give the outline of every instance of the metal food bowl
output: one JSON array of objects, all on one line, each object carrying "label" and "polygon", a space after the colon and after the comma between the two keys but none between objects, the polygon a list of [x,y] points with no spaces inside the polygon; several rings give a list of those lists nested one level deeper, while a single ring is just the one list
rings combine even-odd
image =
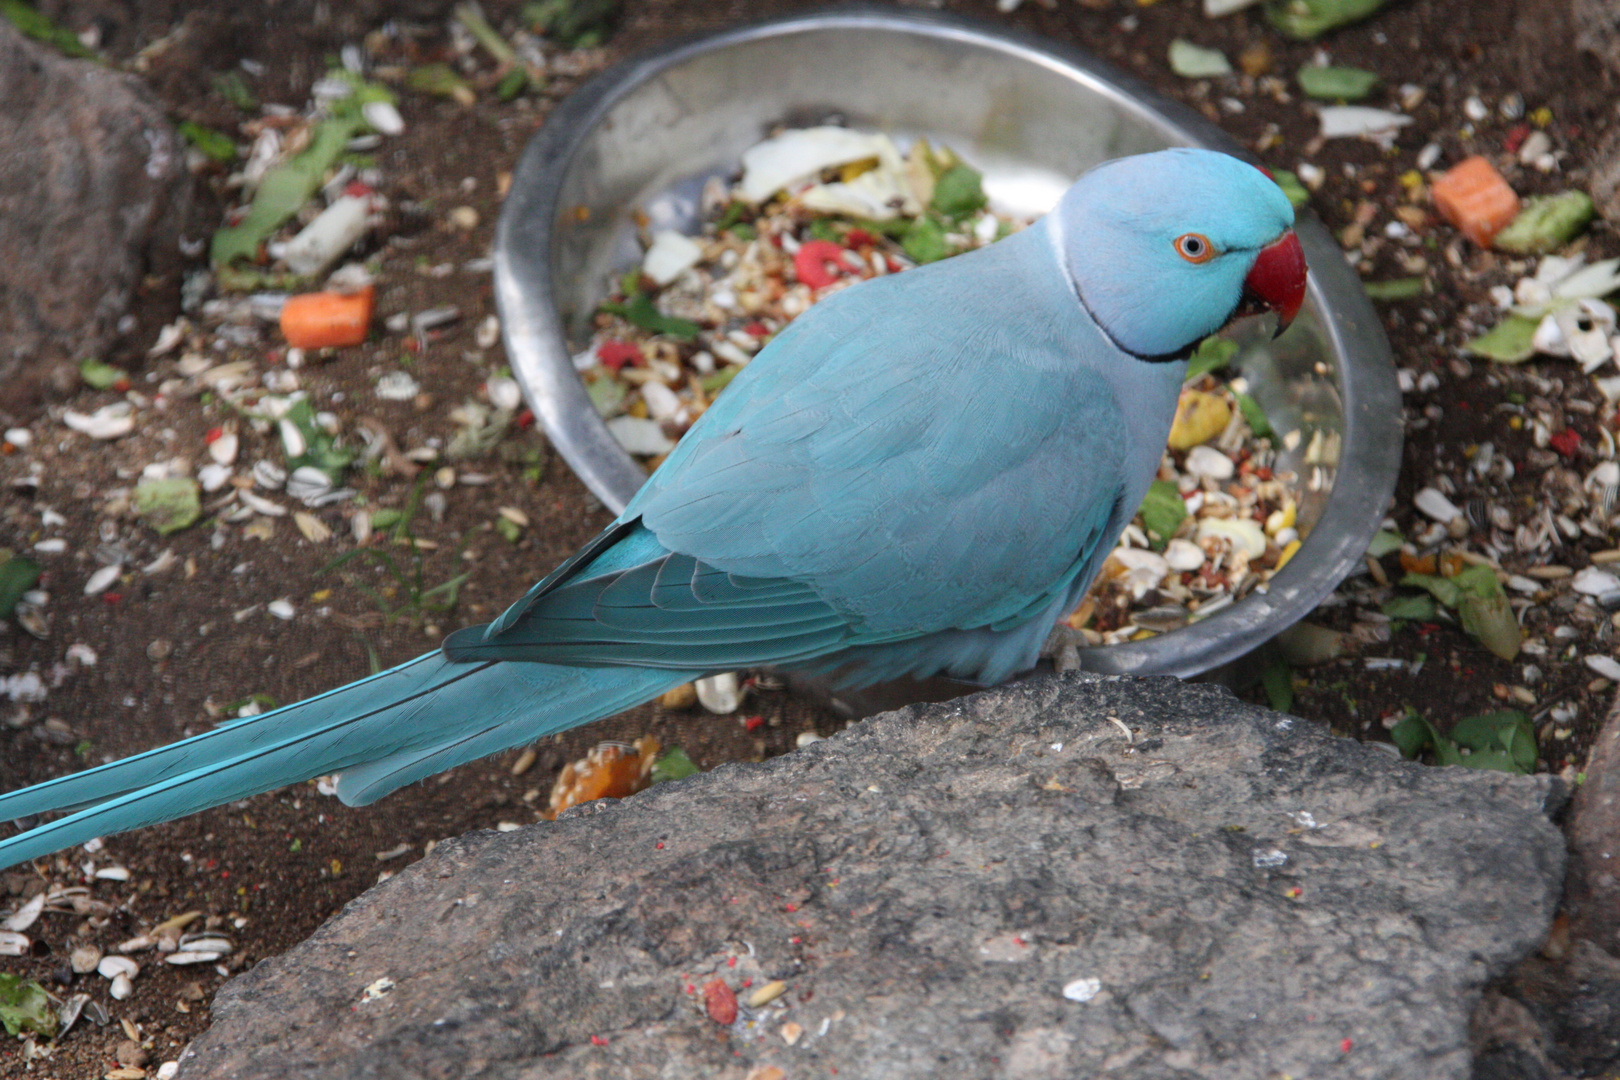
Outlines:
[{"label": "metal food bowl", "polygon": [[[605,297],[609,276],[639,263],[636,214],[656,227],[695,229],[699,193],[706,178],[735,174],[741,153],[781,125],[809,126],[836,116],[850,127],[945,143],[984,173],[986,191],[998,205],[1043,212],[1079,173],[1105,159],[1178,145],[1242,151],[1216,127],[1082,53],[978,23],[883,9],[840,9],[767,22],[672,45],[617,66],[591,81],[556,109],[522,156],[498,226],[495,280],[506,350],[530,404],[556,448],[601,501],[618,512],[646,478],[643,469],[615,442],[589,400],[570,357],[589,341],[593,311]],[[1302,436],[1278,461],[1318,484],[1300,503],[1301,548],[1265,588],[1207,618],[1150,639],[1082,651],[1083,667],[1102,673],[1198,675],[1245,655],[1305,615],[1360,563],[1391,497],[1401,456],[1400,399],[1387,341],[1358,281],[1325,228],[1305,214],[1297,229],[1311,270],[1309,299],[1291,331],[1273,343],[1258,334],[1244,340],[1238,363],[1275,430]]]}]

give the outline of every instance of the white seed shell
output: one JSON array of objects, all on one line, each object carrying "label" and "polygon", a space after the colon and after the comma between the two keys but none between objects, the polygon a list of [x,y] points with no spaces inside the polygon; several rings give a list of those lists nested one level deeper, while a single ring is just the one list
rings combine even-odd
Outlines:
[{"label": "white seed shell", "polygon": [[1462,512],[1445,494],[1433,487],[1425,487],[1418,491],[1414,497],[1414,504],[1418,510],[1437,522],[1447,523],[1461,516]]},{"label": "white seed shell", "polygon": [[221,465],[230,465],[235,461],[239,448],[240,441],[238,434],[234,431],[226,431],[218,438],[208,445],[208,452],[213,461]]},{"label": "white seed shell", "polygon": [[85,583],[83,591],[85,596],[92,596],[100,594],[112,586],[118,580],[123,568],[117,564],[102,567],[95,571]]},{"label": "white seed shell", "polygon": [[108,955],[101,958],[95,969],[104,978],[113,979],[121,975],[132,980],[139,972],[139,964],[129,957],[120,955]]},{"label": "white seed shell", "polygon": [[1195,475],[1216,480],[1230,479],[1235,474],[1235,466],[1232,460],[1224,453],[1212,446],[1206,444],[1193,447],[1187,454],[1185,464],[1187,470]]},{"label": "white seed shell", "polygon": [[1187,540],[1178,538],[1170,541],[1165,550],[1164,555],[1166,561],[1173,570],[1180,572],[1196,571],[1204,564],[1205,556],[1201,549],[1195,544]]},{"label": "white seed shell", "polygon": [[740,707],[742,696],[740,684],[735,672],[726,672],[698,680],[695,685],[699,700],[705,709],[712,713],[723,714],[734,712]]}]

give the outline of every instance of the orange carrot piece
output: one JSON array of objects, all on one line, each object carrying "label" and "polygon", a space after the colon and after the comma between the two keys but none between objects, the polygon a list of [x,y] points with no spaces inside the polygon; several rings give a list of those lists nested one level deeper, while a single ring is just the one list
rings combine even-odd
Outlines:
[{"label": "orange carrot piece", "polygon": [[1495,235],[1518,215],[1520,204],[1518,197],[1507,182],[1485,157],[1475,155],[1467,159],[1448,171],[1433,183],[1432,193],[1435,204],[1440,213],[1475,243],[1482,247],[1489,247]]},{"label": "orange carrot piece", "polygon": [[368,285],[359,291],[347,294],[332,292],[308,293],[290,297],[283,306],[280,318],[281,330],[289,345],[307,349],[356,345],[365,341],[374,308],[375,286]]}]

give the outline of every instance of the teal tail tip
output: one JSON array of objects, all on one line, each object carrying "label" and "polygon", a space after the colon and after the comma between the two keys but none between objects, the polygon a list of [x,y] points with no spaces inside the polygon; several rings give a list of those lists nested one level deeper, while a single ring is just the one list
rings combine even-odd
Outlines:
[{"label": "teal tail tip", "polygon": [[623,668],[580,668],[530,663],[454,662],[435,652],[305,701],[232,723],[177,743],[0,796],[0,822],[68,811],[68,815],[0,841],[0,868],[17,865],[105,836],[145,827],[324,775],[340,773],[337,795],[346,805],[364,806],[400,787],[461,764],[625,710],[702,673]]}]

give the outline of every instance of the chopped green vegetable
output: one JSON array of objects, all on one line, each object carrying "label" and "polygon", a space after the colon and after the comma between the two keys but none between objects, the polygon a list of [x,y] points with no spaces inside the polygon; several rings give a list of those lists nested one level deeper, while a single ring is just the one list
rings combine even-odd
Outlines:
[{"label": "chopped green vegetable", "polygon": [[465,3],[456,4],[453,13],[455,18],[485,49],[497,62],[504,64],[513,64],[517,62],[517,57],[511,46],[488,22],[474,3]]},{"label": "chopped green vegetable", "polygon": [[498,534],[511,543],[517,543],[521,538],[523,529],[513,521],[505,517],[498,517],[495,522],[495,528]]},{"label": "chopped green vegetable", "polygon": [[1520,710],[1504,710],[1465,718],[1457,723],[1447,735],[1442,735],[1422,716],[1409,708],[1407,716],[1390,731],[1392,739],[1405,757],[1414,758],[1425,750],[1432,750],[1438,764],[1528,774],[1534,771],[1537,755],[1535,733],[1528,716]]},{"label": "chopped green vegetable", "polygon": [[1523,642],[1523,634],[1508,599],[1498,583],[1493,596],[1465,595],[1458,609],[1459,617],[1463,630],[1480,641],[1490,652],[1505,660],[1514,660]]},{"label": "chopped green vegetable", "polygon": [[912,225],[912,221],[902,217],[897,217],[892,219],[880,221],[869,219],[858,219],[854,222],[855,226],[875,236],[885,236],[896,239],[903,238]]},{"label": "chopped green vegetable", "polygon": [[1150,486],[1139,511],[1153,549],[1161,552],[1188,514],[1185,502],[1174,482],[1156,480]]},{"label": "chopped green vegetable", "polygon": [[237,225],[217,230],[211,244],[211,259],[215,266],[227,266],[238,259],[254,260],[257,256],[259,246],[277,228],[303,206],[318,188],[326,172],[347,143],[360,130],[358,122],[330,119],[316,123],[311,144],[296,157],[270,170],[263,179],[247,214]]},{"label": "chopped green vegetable", "polygon": [[30,1031],[50,1038],[56,1034],[59,1021],[49,995],[38,982],[11,973],[0,973],[0,1021],[9,1035],[17,1036]]},{"label": "chopped green vegetable", "polygon": [[1465,347],[1470,354],[1501,363],[1518,364],[1530,359],[1535,353],[1532,340],[1538,325],[1538,320],[1515,314],[1511,314],[1491,330],[1467,343]]},{"label": "chopped green vegetable", "polygon": [[476,402],[466,402],[457,416],[457,429],[445,449],[446,458],[453,461],[474,460],[485,456],[501,443],[510,425],[511,413],[502,410],[486,407]]},{"label": "chopped green vegetable", "polygon": [[1297,77],[1301,89],[1310,97],[1322,100],[1356,101],[1365,98],[1378,84],[1379,76],[1374,72],[1352,67],[1307,65],[1299,70]]},{"label": "chopped green vegetable", "polygon": [[573,49],[594,47],[602,43],[610,33],[620,5],[620,0],[537,0],[524,5],[519,16],[534,32],[542,34],[567,47]]},{"label": "chopped green vegetable", "polygon": [[1522,642],[1522,633],[1495,573],[1489,566],[1468,566],[1451,578],[1409,572],[1401,580],[1400,585],[1425,589],[1443,605],[1456,611],[1463,629],[1496,655],[1509,661],[1516,656]]},{"label": "chopped green vegetable", "polygon": [[512,68],[501,78],[496,87],[496,97],[502,101],[509,101],[515,98],[525,90],[530,84],[530,80],[524,68],[518,66]]},{"label": "chopped green vegetable", "polygon": [[1184,382],[1192,383],[1209,373],[1226,367],[1239,351],[1238,345],[1231,340],[1212,335],[1204,339],[1190,356],[1188,367]]},{"label": "chopped green vegetable", "polygon": [[405,87],[414,92],[452,98],[470,91],[470,87],[453,68],[441,61],[412,68],[407,74],[405,80]]},{"label": "chopped green vegetable", "polygon": [[1405,717],[1390,729],[1391,740],[1406,758],[1411,759],[1438,742],[1442,739],[1427,720],[1409,708]]},{"label": "chopped green vegetable", "polygon": [[1266,16],[1273,26],[1286,35],[1298,39],[1314,38],[1330,29],[1366,18],[1383,6],[1389,0],[1274,0],[1266,7]]},{"label": "chopped green vegetable", "polygon": [[213,83],[214,90],[224,99],[242,112],[255,113],[259,108],[259,101],[247,86],[239,72],[233,70],[215,76]]},{"label": "chopped green vegetable", "polygon": [[341,482],[346,471],[356,457],[355,452],[340,446],[334,437],[318,422],[314,409],[306,398],[292,404],[282,418],[296,427],[303,438],[305,449],[304,453],[296,457],[288,456],[285,463],[289,473],[306,465],[320,469],[335,485]]},{"label": "chopped green vegetable", "polygon": [[1410,277],[1383,281],[1363,282],[1364,290],[1369,299],[1377,301],[1392,301],[1410,299],[1423,295],[1427,280],[1421,276]]},{"label": "chopped green vegetable", "polygon": [[1243,416],[1255,438],[1270,439],[1275,436],[1275,432],[1258,401],[1249,394],[1233,391],[1233,395]]},{"label": "chopped green vegetable", "polygon": [[163,536],[184,529],[195,523],[201,515],[200,488],[197,480],[187,477],[172,477],[167,479],[142,481],[134,490],[133,505],[137,514]]},{"label": "chopped green vegetable", "polygon": [[1447,734],[1458,746],[1472,750],[1463,763],[1471,767],[1529,774],[1534,771],[1537,754],[1535,731],[1527,714],[1519,710],[1501,710],[1462,719]]},{"label": "chopped green vegetable", "polygon": [[219,290],[226,292],[243,292],[264,291],[297,292],[306,290],[310,283],[309,277],[290,273],[274,273],[243,267],[226,266],[217,268],[215,275]]},{"label": "chopped green vegetable", "polygon": [[1404,587],[1420,588],[1429,592],[1435,599],[1448,608],[1455,609],[1464,594],[1463,587],[1455,578],[1448,578],[1437,575],[1417,573],[1406,573],[1398,583]]},{"label": "chopped green vegetable", "polygon": [[93,358],[87,358],[80,363],[80,373],[84,383],[94,389],[101,390],[109,389],[121,381],[127,379],[127,375],[124,371]]},{"label": "chopped green vegetable", "polygon": [[1389,530],[1379,530],[1369,543],[1367,554],[1376,559],[1399,550],[1405,539],[1397,532]]},{"label": "chopped green vegetable", "polygon": [[36,585],[42,573],[42,567],[29,559],[13,555],[0,548],[0,619],[10,619],[23,595]]},{"label": "chopped green vegetable", "polygon": [[699,381],[700,385],[707,393],[716,394],[725,388],[733,378],[743,370],[742,366],[730,365],[702,377]]},{"label": "chopped green vegetable", "polygon": [[22,0],[0,0],[0,18],[6,19],[23,35],[51,46],[69,57],[84,58],[94,58],[94,53],[85,47],[75,34],[65,28],[57,26],[51,19]]},{"label": "chopped green vegetable", "polygon": [[1170,43],[1168,54],[1169,65],[1174,73],[1185,78],[1194,79],[1218,77],[1232,74],[1233,70],[1229,61],[1221,50],[1202,47],[1178,37]]},{"label": "chopped green vegetable", "polygon": [[701,771],[691,760],[684,750],[678,747],[672,747],[655,758],[651,773],[651,779],[654,784],[686,778]]},{"label": "chopped green vegetable", "polygon": [[220,163],[229,163],[235,160],[237,150],[235,142],[229,137],[220,132],[192,121],[183,121],[178,126],[179,133],[194,147],[211,160]]},{"label": "chopped green vegetable", "polygon": [[599,415],[605,419],[618,415],[623,409],[623,404],[628,394],[628,390],[624,384],[614,378],[604,375],[586,383],[586,387],[588,396]]},{"label": "chopped green vegetable", "polygon": [[216,268],[228,266],[239,259],[254,260],[260,244],[310,199],[350,140],[368,126],[361,112],[363,104],[375,101],[394,102],[394,95],[385,87],[365,80],[339,68],[330,77],[348,80],[355,89],[353,95],[330,104],[331,115],[314,125],[311,142],[299,155],[270,170],[263,178],[246,216],[236,225],[215,231],[209,257]]},{"label": "chopped green vegetable", "polygon": [[1436,600],[1431,595],[1407,595],[1394,598],[1382,605],[1380,609],[1383,614],[1391,619],[1427,622],[1437,618]]},{"label": "chopped green vegetable", "polygon": [[984,208],[987,204],[987,199],[983,191],[981,175],[969,166],[958,164],[950,167],[938,176],[930,205],[932,209],[950,218],[959,220]]},{"label": "chopped green vegetable", "polygon": [[1279,658],[1268,666],[1261,675],[1261,682],[1271,708],[1280,712],[1290,712],[1294,703],[1293,672],[1287,661]]},{"label": "chopped green vegetable", "polygon": [[1516,254],[1548,254],[1568,243],[1585,230],[1595,215],[1593,200],[1583,191],[1571,190],[1548,196],[1533,196],[1525,200],[1518,215],[1493,238],[1492,247]]},{"label": "chopped green vegetable", "polygon": [[1310,194],[1294,172],[1282,169],[1272,170],[1274,180],[1282,189],[1292,205],[1296,210],[1304,206],[1309,202]]},{"label": "chopped green vegetable", "polygon": [[931,218],[924,217],[916,220],[909,225],[902,239],[902,248],[908,257],[918,264],[928,263],[946,258],[950,253],[942,226]]},{"label": "chopped green vegetable", "polygon": [[666,315],[658,311],[650,297],[636,289],[624,303],[602,303],[600,310],[620,316],[636,326],[655,334],[664,334],[681,341],[689,341],[695,339],[700,329],[696,323]]}]

